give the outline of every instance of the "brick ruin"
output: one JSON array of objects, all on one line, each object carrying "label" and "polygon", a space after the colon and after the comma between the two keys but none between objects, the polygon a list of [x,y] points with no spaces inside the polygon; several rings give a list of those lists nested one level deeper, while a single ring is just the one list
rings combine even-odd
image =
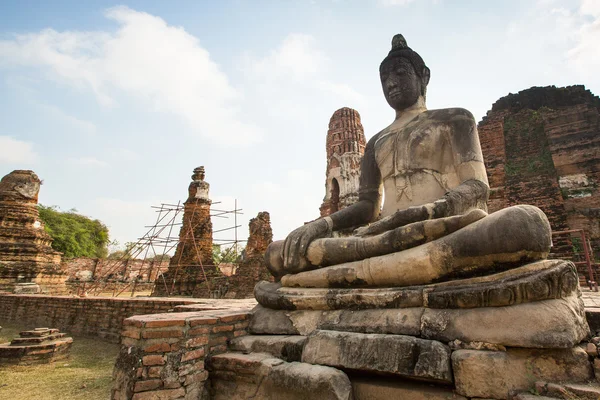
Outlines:
[{"label": "brick ruin", "polygon": [[43,224],[39,219],[39,212],[37,206],[38,198],[41,182],[37,175],[31,170],[16,170],[0,179],[0,290],[12,290],[21,283],[34,283],[39,285],[42,290],[53,293],[64,293],[66,289],[64,283],[68,276],[61,266],[61,253],[51,249],[52,238],[45,232]]},{"label": "brick ruin", "polygon": [[162,261],[135,259],[105,259],[97,258],[79,257],[62,261],[62,266],[68,274],[68,278],[67,282],[81,282],[90,281],[100,278],[104,278],[108,281],[129,282],[135,280],[139,282],[154,282],[158,276],[168,270],[169,260],[166,259]]},{"label": "brick ruin", "polygon": [[9,343],[0,344],[0,365],[27,365],[51,363],[67,359],[70,354],[70,349],[74,339],[67,337],[66,333],[60,333],[58,329],[40,328],[35,328],[34,330],[24,331],[20,332],[20,336],[14,339]]},{"label": "brick ruin", "polygon": [[366,145],[366,141],[359,113],[353,109],[345,107],[334,112],[330,120],[326,143],[327,160],[326,175],[326,194],[320,209],[321,217],[327,216],[354,203],[358,200],[358,191],[360,172],[360,164]]},{"label": "brick ruin", "polygon": [[[541,208],[547,215],[554,231],[583,228],[591,239],[594,248],[600,248],[600,199],[598,188],[600,181],[600,100],[582,85],[558,88],[554,86],[544,87],[534,87],[499,99],[479,124],[478,130],[491,190],[488,211],[493,212],[505,207],[517,204],[532,204]],[[555,240],[555,252],[559,252],[567,243]]]},{"label": "brick ruin", "polygon": [[205,170],[203,166],[194,169],[191,182],[188,188],[188,198],[184,204],[183,222],[179,235],[179,242],[174,255],[171,259],[168,270],[155,284],[153,292],[154,296],[177,295],[191,295],[195,297],[209,297],[212,290],[207,283],[212,278],[221,274],[214,265],[212,253],[213,242],[210,209],[212,202],[209,197],[209,190],[210,186],[205,180]]},{"label": "brick ruin", "polygon": [[272,280],[271,276],[267,271],[264,257],[267,248],[273,239],[273,235],[270,220],[270,216],[268,212],[264,211],[258,213],[257,217],[251,219],[249,223],[249,235],[243,258],[237,269],[235,274],[226,279],[227,291],[224,295],[225,298],[233,298],[240,299],[253,297],[254,289],[256,283],[262,280]]}]

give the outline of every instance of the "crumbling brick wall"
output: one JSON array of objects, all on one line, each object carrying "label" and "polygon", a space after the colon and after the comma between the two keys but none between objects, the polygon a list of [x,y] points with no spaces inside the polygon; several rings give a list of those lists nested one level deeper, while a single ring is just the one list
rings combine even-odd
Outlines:
[{"label": "crumbling brick wall", "polygon": [[[552,87],[534,87],[499,99],[479,124],[478,129],[491,191],[489,205],[490,213],[514,204],[530,204],[540,207],[547,215],[554,231],[570,229],[584,229],[595,244],[595,249],[600,250],[600,106],[600,99],[582,86],[571,86],[562,88]],[[566,242],[556,239],[554,252],[559,252],[562,246],[569,246]]]},{"label": "crumbling brick wall", "polygon": [[2,321],[15,321],[33,327],[47,326],[60,329],[70,333],[84,335],[97,336],[118,344],[123,324],[123,319],[136,315],[163,313],[173,309],[178,305],[193,304],[193,301],[188,300],[128,298],[80,298],[60,296],[0,294],[0,315]]}]

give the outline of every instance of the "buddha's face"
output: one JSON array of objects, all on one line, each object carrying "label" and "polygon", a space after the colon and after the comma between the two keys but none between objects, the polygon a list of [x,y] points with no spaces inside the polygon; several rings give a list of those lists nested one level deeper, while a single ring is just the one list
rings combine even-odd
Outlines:
[{"label": "buddha's face", "polygon": [[397,111],[405,109],[415,104],[420,96],[423,92],[422,87],[423,83],[421,79],[415,71],[410,61],[403,58],[393,58],[381,66],[380,73],[380,77],[385,98],[390,106]]}]

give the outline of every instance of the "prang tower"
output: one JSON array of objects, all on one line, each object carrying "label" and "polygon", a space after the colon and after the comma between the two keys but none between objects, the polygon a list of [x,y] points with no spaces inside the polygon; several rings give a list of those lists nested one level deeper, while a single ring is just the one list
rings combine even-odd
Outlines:
[{"label": "prang tower", "polygon": [[354,203],[358,200],[358,192],[360,172],[360,163],[365,150],[366,141],[359,113],[353,109],[345,107],[334,112],[330,120],[326,143],[327,160],[326,177],[326,192],[324,200],[320,208],[321,217],[327,216]]}]

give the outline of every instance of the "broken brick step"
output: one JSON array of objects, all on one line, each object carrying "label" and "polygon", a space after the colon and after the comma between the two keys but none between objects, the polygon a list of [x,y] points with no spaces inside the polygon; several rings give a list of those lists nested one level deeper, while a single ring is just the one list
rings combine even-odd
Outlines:
[{"label": "broken brick step", "polygon": [[33,345],[41,344],[47,342],[51,342],[55,340],[60,339],[67,335],[64,333],[52,333],[54,334],[38,337],[26,337],[16,338],[11,341],[11,345],[21,346],[30,344]]},{"label": "broken brick step", "polygon": [[34,330],[24,331],[20,332],[20,337],[40,337],[49,335],[54,333],[58,333],[59,331],[58,329],[42,328],[35,328]]}]

